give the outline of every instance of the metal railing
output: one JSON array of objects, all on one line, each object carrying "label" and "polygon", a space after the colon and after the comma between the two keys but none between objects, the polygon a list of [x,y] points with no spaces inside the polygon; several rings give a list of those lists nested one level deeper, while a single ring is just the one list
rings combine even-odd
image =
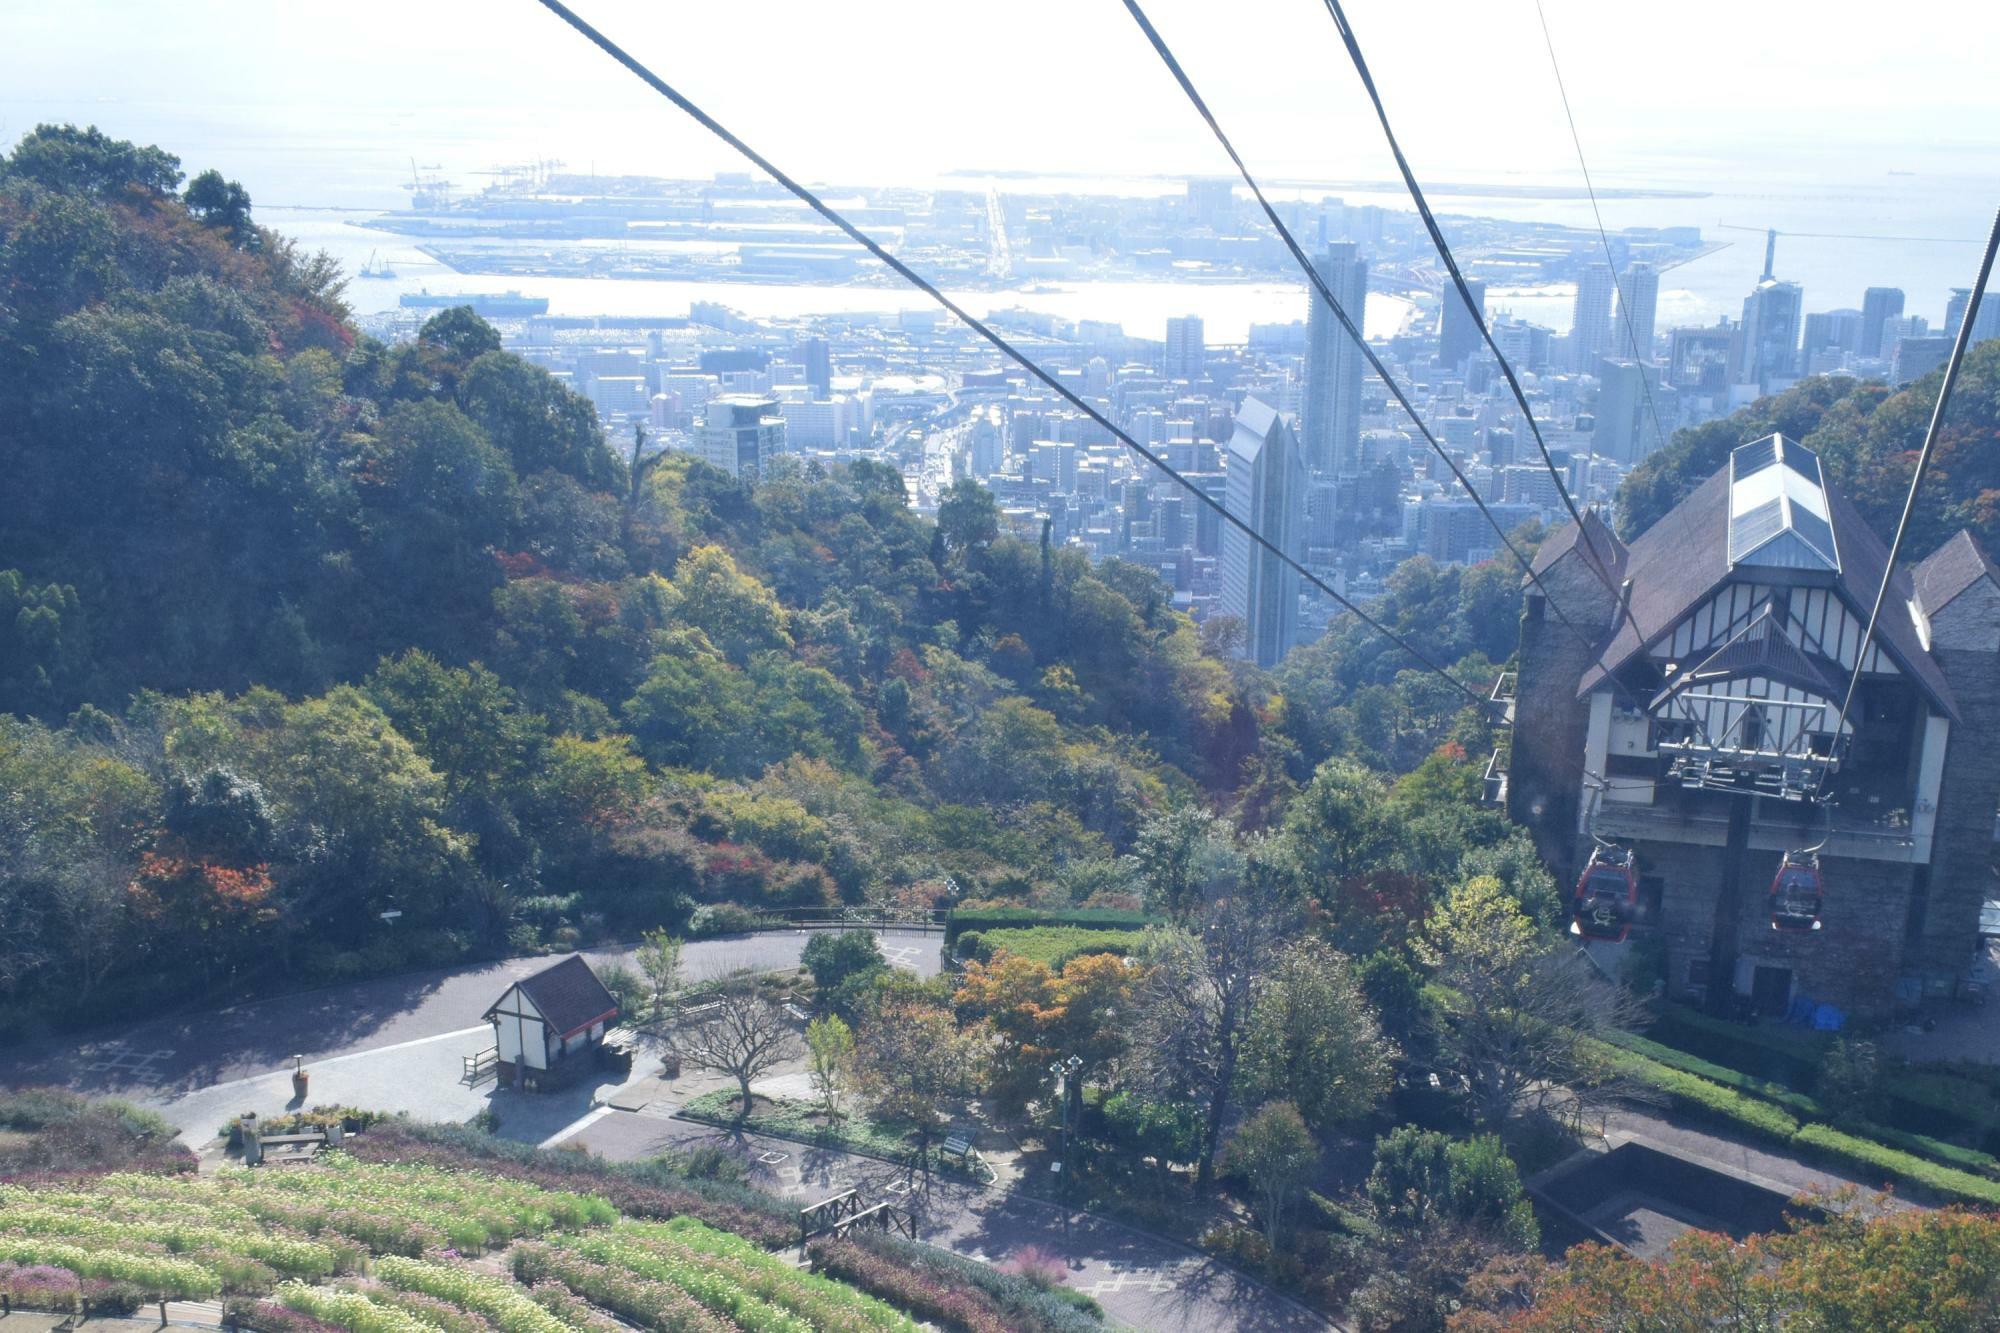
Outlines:
[{"label": "metal railing", "polygon": [[947,909],[914,909],[847,906],[810,906],[796,908],[758,909],[755,913],[756,923],[747,928],[754,931],[789,929],[852,929],[865,928],[913,930],[927,932],[944,930]]},{"label": "metal railing", "polygon": [[1483,799],[1487,805],[1504,806],[1507,798],[1508,784],[1508,774],[1503,764],[1503,748],[1495,747],[1483,774]]},{"label": "metal railing", "polygon": [[471,1086],[476,1086],[487,1078],[496,1076],[499,1059],[497,1045],[480,1051],[475,1054],[462,1057],[463,1065],[462,1081]]}]

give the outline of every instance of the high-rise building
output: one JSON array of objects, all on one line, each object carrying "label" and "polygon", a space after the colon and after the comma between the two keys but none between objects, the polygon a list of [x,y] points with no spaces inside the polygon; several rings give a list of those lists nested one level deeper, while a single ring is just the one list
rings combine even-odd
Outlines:
[{"label": "high-rise building", "polygon": [[1186,184],[1186,200],[1189,219],[1194,225],[1226,232],[1233,225],[1236,205],[1234,193],[1235,181],[1230,178],[1216,177],[1212,178],[1190,178]]},{"label": "high-rise building", "polygon": [[1724,319],[1714,326],[1693,328],[1679,328],[1671,331],[1667,373],[1669,381],[1676,389],[1719,394],[1726,388],[1731,355],[1737,330]]},{"label": "high-rise building", "polygon": [[1884,344],[1884,323],[1901,315],[1904,307],[1905,296],[1901,288],[1871,287],[1865,290],[1860,341],[1854,350],[1858,356],[1874,359],[1883,357],[1892,349]]},{"label": "high-rise building", "polygon": [[1890,380],[1897,385],[1908,383],[1943,365],[1950,356],[1956,336],[1957,335],[1911,336],[1898,339],[1895,345]]},{"label": "high-rise building", "polygon": [[1168,379],[1198,380],[1202,377],[1205,367],[1204,321],[1197,315],[1182,316],[1167,319],[1163,371]]},{"label": "high-rise building", "polygon": [[755,480],[767,476],[772,460],[786,450],[786,426],[777,402],[770,397],[732,394],[711,399],[706,405],[704,422],[696,442],[696,450],[705,461],[735,477]]},{"label": "high-rise building", "polygon": [[1858,346],[1863,324],[1863,312],[1851,308],[1811,313],[1805,317],[1802,351],[1808,356],[1831,349],[1851,354]]},{"label": "high-rise building", "polygon": [[1664,445],[1655,413],[1657,405],[1650,401],[1650,392],[1657,368],[1623,358],[1605,358],[1598,363],[1599,389],[1595,405],[1592,452],[1625,463],[1635,463]]},{"label": "high-rise building", "polygon": [[[1359,470],[1360,409],[1363,360],[1360,349],[1349,337],[1316,288],[1311,288],[1303,420],[1305,465],[1311,472],[1347,476]],[[1331,243],[1313,265],[1323,282],[1357,327],[1362,327],[1367,289],[1367,265],[1352,242]]]},{"label": "high-rise building", "polygon": [[1579,277],[1574,303],[1570,345],[1573,368],[1582,373],[1592,370],[1598,358],[1612,349],[1612,307],[1615,284],[1612,271],[1608,264],[1590,264]]},{"label": "high-rise building", "polygon": [[1066,495],[1075,493],[1077,481],[1077,447],[1074,443],[1055,441],[1037,441],[1029,451],[1029,464],[1034,481],[1048,484],[1056,493]]},{"label": "high-rise building", "polygon": [[1620,314],[1611,342],[1614,355],[1635,357],[1642,362],[1652,361],[1659,285],[1659,274],[1651,265],[1642,261],[1631,264],[1620,280],[1618,298]]},{"label": "high-rise building", "polygon": [[831,398],[831,359],[828,341],[823,337],[813,336],[800,341],[799,352],[805,371],[805,377],[815,399],[824,400]]},{"label": "high-rise building", "polygon": [[[1975,317],[1971,340],[1974,344],[2000,336],[2000,300],[1990,289],[1982,297]],[[1956,337],[1970,299],[1971,288],[1953,288],[1947,303],[1942,331],[1952,337]]]},{"label": "high-rise building", "polygon": [[1744,301],[1743,316],[1735,349],[1732,384],[1755,385],[1763,392],[1770,392],[1779,381],[1795,378],[1801,332],[1802,290],[1799,284],[1764,278]]},{"label": "high-rise building", "polygon": [[1448,285],[1444,291],[1441,303],[1439,361],[1442,366],[1454,369],[1466,362],[1482,344],[1481,328],[1484,319],[1486,282],[1478,279],[1468,279],[1466,285],[1474,299],[1474,306],[1468,307],[1454,285]]},{"label": "high-rise building", "polygon": [[[1226,455],[1225,507],[1279,549],[1297,559],[1303,526],[1307,475],[1290,422],[1275,409],[1251,396],[1240,409]],[[1231,524],[1222,527],[1221,610],[1242,620],[1245,632],[1242,654],[1265,667],[1276,665],[1293,644],[1297,632],[1299,587],[1297,571]]]}]

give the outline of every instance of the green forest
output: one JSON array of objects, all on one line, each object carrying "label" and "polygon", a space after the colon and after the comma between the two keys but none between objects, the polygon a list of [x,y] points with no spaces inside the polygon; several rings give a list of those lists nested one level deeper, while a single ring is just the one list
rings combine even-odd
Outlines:
[{"label": "green forest", "polygon": [[[0,545],[0,916],[0,1015],[9,1027],[97,1019],[146,1003],[690,927],[723,928],[740,908],[843,904],[1145,907],[1135,850],[1150,820],[1205,808],[1245,836],[1276,827],[1329,760],[1380,804],[1399,774],[1453,834],[1411,840],[1412,872],[1443,875],[1471,845],[1530,860],[1498,816],[1460,807],[1490,742],[1461,696],[1367,633],[1342,630],[1268,674],[1243,664],[1179,612],[1149,571],[1002,537],[990,495],[965,482],[932,521],[910,510],[900,474],[882,465],[795,468],[752,488],[679,454],[644,457],[604,439],[587,402],[515,355],[469,310],[441,312],[414,341],[389,347],[353,329],[336,266],[257,224],[240,186],[95,131],[41,128],[0,164],[0,468],[9,496]],[[1399,572],[1382,614],[1483,687],[1515,636],[1517,580],[1500,568],[1442,569],[1417,560]]]},{"label": "green forest", "polygon": [[[1141,834],[1179,810],[1211,811],[1239,838],[1290,828],[1305,874],[1408,873],[1434,894],[1472,853],[1504,865],[1536,916],[1554,911],[1552,892],[1517,833],[1470,802],[1491,736],[1463,696],[1351,618],[1268,673],[1232,658],[1227,622],[1197,627],[1146,569],[1001,536],[991,496],[969,481],[952,489],[934,522],[910,510],[900,475],[887,466],[795,467],[752,487],[680,454],[648,455],[605,439],[589,406],[463,308],[438,314],[414,341],[389,347],[352,327],[338,267],[257,223],[241,186],[93,130],[41,127],[0,164],[0,471],[8,496],[0,557],[0,916],[0,1013],[11,1025],[102,1018],[128,1002],[370,972],[740,920],[736,909],[844,904],[1148,908]],[[1904,390],[1819,378],[1678,437],[1629,478],[1618,507],[1628,534],[1660,515],[1745,440],[1779,428],[1813,446],[1878,527],[1897,513],[1937,375]],[[1376,614],[1481,692],[1514,648],[1520,577],[1508,566],[1440,567],[1419,557],[1398,569]],[[1969,363],[1912,548],[1919,556],[1959,525],[2000,538],[1992,451],[2000,412],[2000,343]],[[1395,856],[1329,857],[1310,794],[1331,781],[1403,807]]]}]

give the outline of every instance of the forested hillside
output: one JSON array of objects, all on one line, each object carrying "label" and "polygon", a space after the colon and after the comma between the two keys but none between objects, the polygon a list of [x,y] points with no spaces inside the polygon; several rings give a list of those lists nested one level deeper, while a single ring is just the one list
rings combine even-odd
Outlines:
[{"label": "forested hillside", "polygon": [[[1677,432],[1672,443],[1637,466],[1618,495],[1618,533],[1629,539],[1648,527],[1726,463],[1729,450],[1777,430],[1818,452],[1831,480],[1845,491],[1875,531],[1886,537],[1895,531],[1906,498],[1911,474],[1941,388],[1942,367],[1900,390],[1847,377],[1814,377],[1719,420]],[[1988,551],[2000,550],[2000,339],[1971,347],[1940,432],[1922,500],[1913,514],[1905,555],[1919,561],[1961,528],[1969,529]]]},{"label": "forested hillside", "polygon": [[[1200,804],[1248,832],[1276,823],[1323,762],[1356,760],[1373,810],[1398,772],[1451,807],[1475,778],[1487,737],[1448,689],[1363,632],[1341,629],[1270,676],[1240,665],[1178,612],[1150,571],[1001,537],[990,496],[970,483],[954,489],[935,524],[909,510],[900,474],[881,465],[795,469],[754,488],[676,454],[633,472],[584,403],[463,309],[438,315],[414,342],[387,347],[351,327],[336,267],[257,224],[242,188],[206,172],[187,185],[174,157],[84,131],[41,128],[0,165],[0,848],[0,1016],[77,1019],[281,976],[339,976],[686,924],[696,909],[867,901],[941,902],[949,876],[967,900],[1133,906],[1142,892],[1131,854],[1148,819]],[[1443,571],[1413,562],[1382,612],[1477,681],[1512,648],[1519,591],[1504,570]],[[1465,809],[1446,843],[1413,839],[1411,856],[1451,868],[1462,849],[1512,837],[1497,817]]]}]

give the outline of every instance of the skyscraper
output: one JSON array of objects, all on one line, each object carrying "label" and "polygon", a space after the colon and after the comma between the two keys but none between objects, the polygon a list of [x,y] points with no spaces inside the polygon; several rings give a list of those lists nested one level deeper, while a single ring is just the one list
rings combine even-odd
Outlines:
[{"label": "skyscraper", "polygon": [[1439,363],[1446,368],[1455,368],[1466,362],[1480,346],[1482,340],[1480,330],[1484,315],[1486,282],[1478,279],[1468,279],[1466,285],[1474,299],[1474,305],[1469,308],[1454,286],[1449,284],[1444,290],[1441,306]]},{"label": "skyscraper", "polygon": [[754,480],[767,476],[771,461],[786,450],[786,426],[775,399],[763,396],[731,394],[711,399],[706,406],[706,416],[697,441],[697,451],[704,460],[735,477]]},{"label": "skyscraper", "polygon": [[1794,378],[1801,335],[1802,290],[1798,284],[1765,277],[1745,300],[1732,373],[1732,384],[1755,385],[1763,392],[1771,392],[1776,381]]},{"label": "skyscraper", "polygon": [[1611,268],[1602,263],[1589,265],[1579,278],[1574,302],[1571,338],[1572,365],[1578,372],[1590,372],[1597,358],[1612,349],[1611,329],[1612,305],[1615,284]]},{"label": "skyscraper", "polygon": [[1863,312],[1849,308],[1808,314],[1805,318],[1802,350],[1807,356],[1830,349],[1850,353],[1857,347],[1861,332]]},{"label": "skyscraper", "polygon": [[1870,287],[1865,290],[1860,340],[1855,350],[1857,355],[1866,358],[1880,358],[1889,350],[1884,346],[1883,335],[1885,322],[1902,315],[1905,297],[1902,290],[1896,288]]},{"label": "skyscraper", "polygon": [[1198,380],[1205,368],[1204,326],[1201,317],[1194,315],[1167,319],[1163,370],[1168,379]]},{"label": "skyscraper", "polygon": [[1189,178],[1186,183],[1186,203],[1189,220],[1196,226],[1207,227],[1220,232],[1228,230],[1233,224],[1236,206],[1234,192],[1236,181],[1232,178],[1215,177],[1211,178]]},{"label": "skyscraper", "polygon": [[[1243,401],[1226,454],[1225,507],[1278,548],[1297,558],[1303,530],[1306,471],[1289,422],[1276,410],[1253,396]],[[1264,667],[1275,665],[1292,645],[1297,633],[1299,582],[1297,572],[1231,524],[1222,527],[1221,611],[1241,618],[1245,631],[1242,653]]]},{"label": "skyscraper", "polygon": [[805,370],[806,381],[815,400],[828,400],[831,396],[831,365],[829,344],[825,338],[817,336],[804,338],[799,344],[799,354]]},{"label": "skyscraper", "polygon": [[[1983,295],[1975,318],[1971,339],[1973,344],[2000,336],[2000,297],[1990,290]],[[1947,303],[1942,331],[1955,339],[1970,300],[1971,288],[1953,288]]]},{"label": "skyscraper", "polygon": [[1599,389],[1595,402],[1592,453],[1628,464],[1637,462],[1664,445],[1649,389],[1657,380],[1658,371],[1654,365],[1634,362],[1627,358],[1605,358],[1599,362]]},{"label": "skyscraper", "polygon": [[[1359,430],[1363,357],[1316,289],[1311,287],[1303,419],[1305,465],[1313,472],[1347,476],[1359,471]],[[1327,287],[1358,328],[1363,325],[1367,287],[1367,262],[1358,256],[1354,243],[1331,243],[1313,265]]]},{"label": "skyscraper", "polygon": [[1611,345],[1614,356],[1633,357],[1644,362],[1652,362],[1659,283],[1659,273],[1649,264],[1641,261],[1630,264],[1620,281],[1618,295],[1620,315],[1613,330]]}]

